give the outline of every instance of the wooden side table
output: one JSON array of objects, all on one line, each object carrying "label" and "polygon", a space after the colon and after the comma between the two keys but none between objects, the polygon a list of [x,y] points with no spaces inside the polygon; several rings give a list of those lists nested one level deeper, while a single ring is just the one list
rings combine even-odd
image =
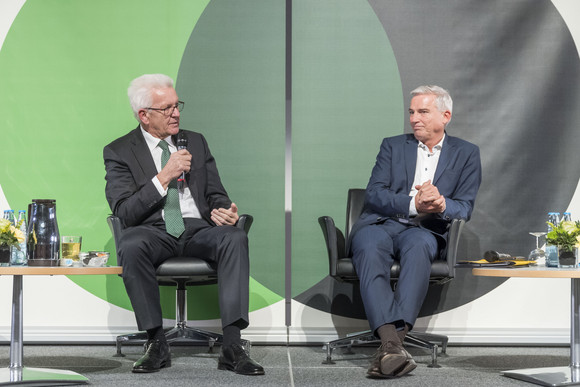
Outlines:
[{"label": "wooden side table", "polygon": [[477,276],[501,277],[540,278],[571,278],[571,326],[570,355],[571,361],[569,366],[559,367],[549,367],[525,369],[505,371],[501,372],[502,375],[521,380],[545,386],[563,386],[580,385],[580,268],[552,268],[540,266],[542,267],[525,267],[490,268],[480,267],[472,269],[472,273]]},{"label": "wooden side table", "polygon": [[13,275],[13,293],[10,350],[10,364],[8,368],[0,369],[0,386],[7,385],[39,385],[48,386],[68,384],[81,384],[88,383],[88,378],[73,371],[43,368],[32,368],[24,367],[22,363],[23,351],[23,275],[94,275],[121,274],[123,269],[119,266],[99,267],[44,267],[11,266],[7,267],[0,267],[0,275]]}]

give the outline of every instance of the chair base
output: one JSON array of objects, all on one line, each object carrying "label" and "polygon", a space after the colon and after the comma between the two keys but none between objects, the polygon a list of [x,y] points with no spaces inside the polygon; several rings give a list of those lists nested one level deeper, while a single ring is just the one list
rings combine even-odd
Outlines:
[{"label": "chair base", "polygon": [[[223,341],[223,336],[220,334],[178,324],[174,327],[165,329],[165,336],[169,344],[176,342],[183,343],[188,343],[196,345],[207,344],[209,348],[207,352],[212,353],[215,344],[221,345]],[[125,357],[122,353],[122,344],[143,344],[147,342],[147,332],[138,332],[130,334],[116,336],[116,351],[115,357]]]},{"label": "chair base", "polygon": [[[442,353],[446,353],[448,338],[447,336],[427,333],[411,332],[405,336],[404,343],[406,345],[429,350],[431,353],[431,362],[427,367],[434,368],[441,368],[437,361],[439,345],[440,344]],[[371,331],[367,331],[350,334],[347,337],[334,340],[327,343],[323,346],[327,353],[326,359],[322,364],[336,364],[332,359],[332,353],[335,348],[347,348],[345,353],[353,355],[352,346],[356,345],[380,343],[379,339],[373,335]]]}]

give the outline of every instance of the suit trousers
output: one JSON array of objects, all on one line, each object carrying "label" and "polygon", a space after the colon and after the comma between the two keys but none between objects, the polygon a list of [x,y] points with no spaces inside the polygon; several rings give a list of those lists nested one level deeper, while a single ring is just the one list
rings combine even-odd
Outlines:
[{"label": "suit trousers", "polygon": [[[431,264],[438,253],[438,245],[435,236],[427,230],[412,224],[404,224],[394,219],[389,219],[382,223],[366,225],[359,229],[352,238],[351,247],[353,255],[353,263],[360,281],[361,294],[369,324],[373,332],[382,325],[392,323],[401,327],[403,322],[413,326],[420,310],[428,289]],[[399,260],[401,268],[398,281],[394,291],[391,285],[390,271],[395,260]]]},{"label": "suit trousers", "polygon": [[123,230],[118,249],[118,262],[123,268],[122,277],[135,314],[139,330],[146,330],[162,326],[162,314],[159,289],[156,278],[156,270],[159,265],[169,258],[177,256],[194,256],[205,260],[217,269],[219,299],[222,327],[233,324],[244,330],[249,324],[248,312],[249,304],[249,256],[247,235],[242,229],[232,226],[214,226],[202,219],[185,218],[185,231],[178,239],[166,233],[164,223],[140,225]]}]

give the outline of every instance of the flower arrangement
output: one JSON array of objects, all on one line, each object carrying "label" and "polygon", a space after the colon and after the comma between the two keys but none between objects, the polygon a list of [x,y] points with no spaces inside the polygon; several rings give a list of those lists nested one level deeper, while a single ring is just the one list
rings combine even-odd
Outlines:
[{"label": "flower arrangement", "polygon": [[11,223],[8,219],[0,219],[0,247],[6,246],[9,247],[14,246],[20,250],[20,246],[19,244],[25,242],[25,237],[22,232],[22,231],[13,225]]},{"label": "flower arrangement", "polygon": [[553,223],[548,222],[552,229],[546,236],[546,244],[557,245],[562,250],[570,252],[576,247],[580,247],[580,221],[562,221],[556,227]]}]

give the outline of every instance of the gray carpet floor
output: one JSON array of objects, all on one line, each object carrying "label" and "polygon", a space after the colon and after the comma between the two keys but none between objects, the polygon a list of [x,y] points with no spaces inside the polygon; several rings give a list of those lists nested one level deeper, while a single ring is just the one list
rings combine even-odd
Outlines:
[{"label": "gray carpet floor", "polygon": [[[251,351],[251,356],[265,367],[266,375],[253,377],[237,375],[231,372],[217,370],[218,348],[215,353],[208,353],[207,348],[191,346],[172,346],[172,366],[152,374],[131,374],[132,363],[141,356],[142,346],[127,346],[123,348],[124,357],[113,357],[115,350],[114,345],[24,345],[23,366],[65,369],[80,373],[89,378],[91,385],[98,386],[256,386],[367,386],[379,385],[400,386],[443,386],[447,387],[484,386],[532,386],[528,383],[501,376],[500,371],[524,368],[563,366],[569,365],[569,347],[479,347],[449,346],[446,353],[439,356],[440,368],[429,368],[430,358],[428,353],[420,349],[409,349],[419,366],[411,374],[397,379],[369,379],[365,377],[370,356],[374,353],[374,348],[357,347],[354,354],[344,354],[338,349],[333,356],[334,365],[321,364],[326,355],[321,346],[269,346],[253,345]],[[0,345],[0,367],[9,367],[9,345]]]}]

